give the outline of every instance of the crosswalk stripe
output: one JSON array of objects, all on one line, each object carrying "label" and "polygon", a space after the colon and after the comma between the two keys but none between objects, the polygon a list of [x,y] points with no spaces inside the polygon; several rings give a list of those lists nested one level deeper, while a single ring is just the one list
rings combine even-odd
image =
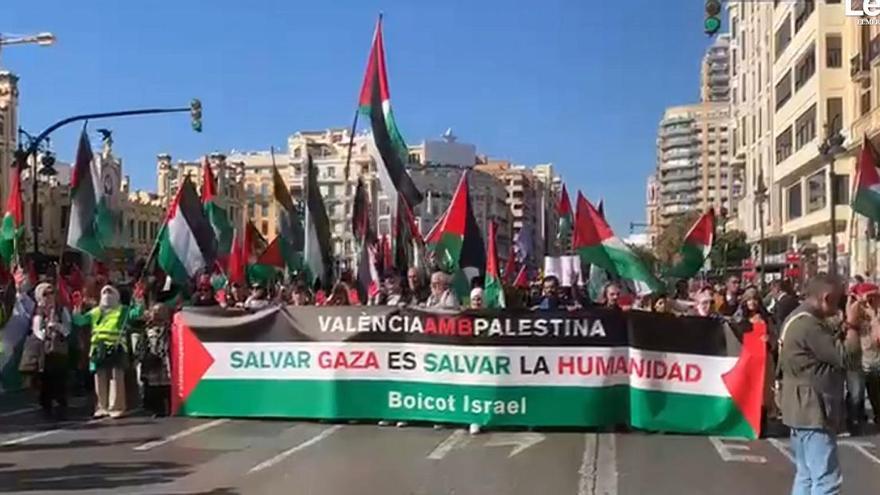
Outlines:
[{"label": "crosswalk stripe", "polygon": [[[13,439],[0,443],[0,447],[3,447],[16,445],[55,434],[64,431],[70,431],[76,428],[77,424],[73,423],[69,423],[64,427],[34,433]],[[109,420],[107,416],[102,418],[94,419],[83,424],[88,425],[100,423]],[[68,426],[73,426],[73,428],[68,428]]]},{"label": "crosswalk stripe", "polygon": [[40,410],[38,407],[30,407],[28,408],[24,408],[0,413],[0,417],[10,417]]},{"label": "crosswalk stripe", "polygon": [[331,435],[343,427],[343,425],[335,425],[322,431],[315,436],[255,466],[249,470],[248,474],[252,474],[274,466],[293,454],[318,443]]},{"label": "crosswalk stripe", "polygon": [[159,440],[148,442],[133,448],[136,451],[147,451],[175,441],[179,439],[192,435],[229,422],[231,420],[223,418],[225,419],[219,419],[191,427]]}]

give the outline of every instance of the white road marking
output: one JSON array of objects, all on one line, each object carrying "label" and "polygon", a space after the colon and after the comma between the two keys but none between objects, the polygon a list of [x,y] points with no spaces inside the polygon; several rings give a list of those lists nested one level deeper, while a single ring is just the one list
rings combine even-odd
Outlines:
[{"label": "white road marking", "polygon": [[248,471],[248,474],[252,474],[271,467],[279,463],[291,455],[295,453],[318,443],[331,435],[343,427],[343,425],[335,425],[322,431],[317,435],[269,459],[255,466]]},{"label": "white road marking", "polygon": [[159,440],[148,442],[133,448],[136,451],[147,451],[166,444],[173,442],[177,440],[229,422],[231,420],[223,418],[197,425],[174,434]]},{"label": "white road marking", "polygon": [[773,446],[789,460],[792,464],[796,464],[793,454],[789,450],[787,444],[777,439],[773,438],[768,438],[768,442]]},{"label": "white road marking", "polygon": [[750,450],[750,446],[740,443],[724,443],[720,437],[709,437],[709,440],[715,448],[721,458],[726,462],[736,462],[763,463],[768,462],[765,457],[757,455],[745,455],[732,453],[736,450],[741,451],[746,451]]},{"label": "white road marking", "polygon": [[598,449],[596,461],[596,466],[597,474],[593,493],[596,495],[616,495],[618,491],[618,475],[616,467],[616,438],[614,434],[600,434],[598,437]]},{"label": "white road marking", "polygon": [[443,459],[452,449],[466,445],[470,440],[469,435],[464,430],[460,429],[454,431],[427,456],[428,459],[439,460]]},{"label": "white road marking", "polygon": [[29,407],[31,408],[26,408],[0,413],[0,417],[10,417],[27,413],[37,411],[40,409],[37,407]]},{"label": "white road marking", "polygon": [[616,463],[616,440],[614,434],[585,434],[585,444],[579,471],[578,495],[617,495],[618,485]]},{"label": "white road marking", "polygon": [[849,446],[853,448],[866,457],[872,462],[876,464],[880,465],[880,459],[866,449],[875,447],[873,443],[868,441],[854,440],[841,440],[838,444]]},{"label": "white road marking", "polygon": [[[22,444],[30,441],[48,436],[64,431],[70,431],[75,429],[79,425],[76,423],[70,423],[61,428],[57,428],[49,430],[29,434],[0,443],[0,447],[12,446]],[[94,419],[82,424],[87,425],[100,423],[108,420],[109,418],[106,417],[102,418]]]},{"label": "white road marking", "polygon": [[491,433],[485,445],[490,447],[501,446],[515,446],[508,455],[508,459],[541,442],[546,438],[543,434],[532,432],[519,432],[517,433]]}]

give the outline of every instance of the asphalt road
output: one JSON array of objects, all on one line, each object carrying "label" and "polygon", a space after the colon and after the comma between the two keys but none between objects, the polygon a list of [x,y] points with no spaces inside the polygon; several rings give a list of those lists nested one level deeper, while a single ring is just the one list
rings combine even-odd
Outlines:
[{"label": "asphalt road", "polygon": [[[630,494],[788,494],[793,471],[786,439],[745,442],[693,436],[567,432],[492,432],[471,436],[461,429],[434,429],[428,426],[399,428],[360,424],[337,424],[272,420],[234,420],[203,418],[151,418],[137,414],[118,420],[90,420],[86,405],[80,401],[65,424],[50,423],[20,397],[0,396],[0,493],[47,494],[298,494],[321,495],[366,494],[551,494],[555,495]],[[841,454],[845,475],[844,494],[880,494],[880,436],[875,432],[864,437],[841,439]]]}]

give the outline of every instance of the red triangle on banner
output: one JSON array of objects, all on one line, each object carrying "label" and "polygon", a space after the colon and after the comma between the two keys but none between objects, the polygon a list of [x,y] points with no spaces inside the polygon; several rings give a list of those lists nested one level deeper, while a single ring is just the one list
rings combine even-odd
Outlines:
[{"label": "red triangle on banner", "polygon": [[762,387],[767,361],[766,346],[762,338],[767,335],[767,327],[765,323],[755,323],[751,331],[745,333],[739,358],[733,368],[721,377],[734,402],[752,429],[756,438],[760,437],[761,431],[761,410],[763,403],[763,391]]},{"label": "red triangle on banner", "polygon": [[183,405],[209,368],[214,364],[214,359],[202,343],[185,323],[183,313],[178,312],[175,316],[172,334],[172,398],[172,409],[175,413],[179,412]]}]

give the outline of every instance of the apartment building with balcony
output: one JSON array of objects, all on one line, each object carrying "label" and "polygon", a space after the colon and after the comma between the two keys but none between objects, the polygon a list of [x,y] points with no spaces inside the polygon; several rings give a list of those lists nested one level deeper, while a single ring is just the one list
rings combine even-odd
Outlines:
[{"label": "apartment building with balcony", "polygon": [[711,207],[727,215],[735,215],[741,190],[741,180],[738,173],[730,167],[729,120],[729,103],[708,101],[695,104],[668,108],[660,122],[657,141],[656,194],[656,209],[652,210],[655,214],[648,217],[648,232],[658,232],[677,216],[692,211],[701,211]]},{"label": "apartment building with balcony", "polygon": [[774,180],[775,174],[774,127],[775,101],[773,64],[774,60],[773,39],[769,32],[773,25],[774,5],[770,2],[728,2],[730,32],[731,104],[731,145],[734,165],[743,170],[743,195],[740,203],[736,227],[745,233],[747,241],[752,247],[752,257],[758,264],[762,258],[759,250],[765,249],[765,271],[777,271],[782,267],[776,258],[783,258],[790,241],[781,232],[782,205],[780,187]]},{"label": "apartment building with balcony", "polygon": [[701,64],[701,102],[713,102],[728,101],[730,97],[730,59],[729,55],[730,43],[730,34],[722,34],[717,36],[714,42],[707,50]]},{"label": "apartment building with balcony", "polygon": [[[830,173],[830,160],[819,152],[819,146],[829,133],[851,127],[856,109],[852,95],[851,79],[861,72],[861,63],[854,66],[852,77],[845,63],[854,48],[847,33],[853,20],[845,16],[842,2],[774,2],[772,32],[773,113],[771,119],[774,141],[771,193],[776,194],[780,205],[780,233],[787,238],[789,247],[800,251],[812,270],[827,270],[831,256],[836,256],[841,271],[847,272],[849,248],[845,233],[850,216],[849,199],[854,160],[852,152],[836,158],[833,179]],[[837,230],[838,246],[831,246],[831,229]],[[836,223],[831,225],[831,207],[835,209]]]},{"label": "apartment building with balcony", "polygon": [[[849,58],[849,75],[851,82],[851,90],[848,96],[853,115],[849,133],[851,137],[847,154],[856,156],[865,136],[876,147],[880,146],[880,25],[860,25],[856,22],[849,22],[844,32],[843,43],[851,48]],[[878,246],[878,225],[859,214],[853,214],[846,239],[851,257],[852,273],[866,273],[875,277],[880,266],[880,250]]]}]

